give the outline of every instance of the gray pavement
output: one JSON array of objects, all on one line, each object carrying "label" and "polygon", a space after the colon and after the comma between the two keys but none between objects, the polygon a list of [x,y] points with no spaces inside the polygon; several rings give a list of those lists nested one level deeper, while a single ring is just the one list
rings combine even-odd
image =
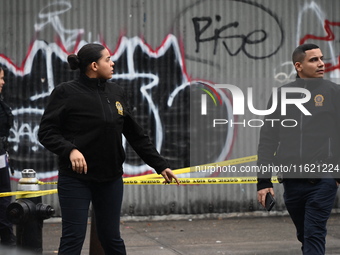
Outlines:
[{"label": "gray pavement", "polygon": [[[287,254],[291,255],[300,254],[300,243],[296,240],[295,233],[295,229],[292,222],[285,212],[278,213],[254,212],[256,213],[240,214],[196,215],[173,215],[158,217],[122,217],[121,226],[121,230],[122,236],[126,244],[128,255],[211,255],[215,254],[224,255],[256,255],[282,255]],[[44,254],[48,255],[53,254],[57,254],[57,250],[61,231],[61,227],[60,218],[45,220],[43,231],[43,242]],[[340,254],[340,213],[333,213],[330,218],[328,224],[327,247],[326,254]],[[90,223],[89,225],[86,240],[83,248],[82,255],[88,255],[90,243]]]}]

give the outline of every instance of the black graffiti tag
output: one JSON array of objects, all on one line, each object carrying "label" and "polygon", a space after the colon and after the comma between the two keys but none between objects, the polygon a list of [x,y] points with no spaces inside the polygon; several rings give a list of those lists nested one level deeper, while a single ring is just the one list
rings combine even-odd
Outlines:
[{"label": "black graffiti tag", "polygon": [[[212,17],[196,17],[192,19],[194,25],[195,33],[196,48],[196,52],[199,52],[200,44],[205,42],[214,41],[213,54],[216,55],[216,52],[219,41],[221,40],[224,47],[230,56],[235,56],[241,51],[243,51],[245,55],[251,58],[265,58],[265,56],[260,57],[254,56],[248,52],[245,46],[248,44],[258,44],[264,42],[267,38],[267,34],[264,30],[260,29],[252,31],[245,35],[244,34],[220,35],[229,29],[236,28],[239,26],[239,22],[232,22],[226,25],[225,25],[218,29],[214,29],[214,33],[212,36],[203,38],[203,36],[212,23]],[[237,38],[241,39],[241,43],[239,47],[238,47],[236,51],[232,52],[228,45],[226,41],[228,39],[234,39]],[[220,21],[221,17],[219,15],[217,15],[215,20]],[[205,23],[204,26],[200,24]],[[257,39],[251,39],[255,37]]]}]

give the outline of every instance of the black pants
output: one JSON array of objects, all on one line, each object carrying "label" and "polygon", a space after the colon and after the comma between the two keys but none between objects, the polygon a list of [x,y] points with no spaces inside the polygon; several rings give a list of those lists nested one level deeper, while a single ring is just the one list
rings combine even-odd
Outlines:
[{"label": "black pants", "polygon": [[81,254],[81,250],[84,242],[89,214],[88,213],[90,202],[91,201],[95,213],[98,237],[104,250],[106,255],[126,255],[125,245],[120,235],[120,215],[123,192],[123,183],[122,178],[111,182],[88,182],[63,175],[59,175],[58,184],[58,192],[62,218],[62,236],[60,240],[59,254],[64,255],[76,255]]},{"label": "black pants", "polygon": [[325,178],[314,184],[310,183],[306,180],[288,180],[284,181],[284,198],[287,209],[293,221],[297,231],[297,238],[302,244],[302,250],[304,255],[320,255],[325,254],[325,240],[327,232],[326,224],[332,210],[337,191],[338,190],[335,179],[329,178]]},{"label": "black pants", "polygon": [[[6,216],[6,210],[11,201],[11,197],[0,197],[0,233],[1,243],[3,244],[7,244],[13,241],[14,234],[13,233],[13,228],[11,222],[9,222]],[[3,168],[0,168],[0,192],[9,192],[11,191],[10,180],[9,171],[7,167]]]}]

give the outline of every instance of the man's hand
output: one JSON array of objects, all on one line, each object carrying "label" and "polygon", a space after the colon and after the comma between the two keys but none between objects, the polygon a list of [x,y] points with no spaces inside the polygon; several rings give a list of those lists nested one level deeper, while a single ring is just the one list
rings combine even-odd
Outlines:
[{"label": "man's hand", "polygon": [[71,162],[72,166],[72,170],[80,174],[84,173],[87,174],[87,164],[85,159],[83,155],[79,150],[75,149],[73,149],[70,154],[69,158]]},{"label": "man's hand", "polygon": [[265,207],[265,201],[267,193],[270,192],[273,196],[274,198],[274,192],[273,188],[264,188],[266,189],[262,189],[257,192],[257,199],[260,204],[264,207]]},{"label": "man's hand", "polygon": [[174,180],[175,178],[175,180],[178,186],[180,184],[179,180],[177,178],[170,168],[167,168],[161,172],[161,174],[165,180],[164,183],[167,184],[171,183],[173,178]]}]

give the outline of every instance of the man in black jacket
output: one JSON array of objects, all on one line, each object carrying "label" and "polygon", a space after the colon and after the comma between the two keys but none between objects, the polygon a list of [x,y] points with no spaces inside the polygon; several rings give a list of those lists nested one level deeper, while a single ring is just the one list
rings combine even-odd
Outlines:
[{"label": "man in black jacket", "polygon": [[[306,93],[295,92],[284,94],[290,102],[311,96],[309,100],[300,107],[294,104],[286,104],[285,116],[280,101],[276,110],[265,118],[280,120],[275,122],[265,121],[265,125],[261,129],[258,150],[258,163],[259,169],[257,189],[258,200],[264,207],[266,194],[270,192],[274,196],[273,186],[271,182],[272,171],[267,171],[271,169],[279,170],[279,174],[282,178],[284,187],[284,200],[288,211],[296,227],[298,240],[302,243],[302,253],[310,255],[320,255],[325,253],[326,224],[332,209],[337,191],[340,171],[339,166],[340,145],[339,141],[340,119],[340,87],[332,82],[323,79],[325,66],[323,60],[323,55],[319,47],[313,44],[306,44],[298,46],[293,53],[293,63],[297,72],[297,80],[279,88],[277,93],[284,93],[284,91],[293,91],[293,88],[305,89]],[[280,124],[282,120],[291,120],[294,125],[284,126]],[[271,99],[268,105],[271,105]]]}]

